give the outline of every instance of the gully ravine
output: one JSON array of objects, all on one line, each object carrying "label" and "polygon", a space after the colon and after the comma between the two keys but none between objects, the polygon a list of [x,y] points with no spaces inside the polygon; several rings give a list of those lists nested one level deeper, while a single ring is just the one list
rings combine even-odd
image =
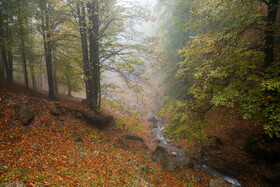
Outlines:
[{"label": "gully ravine", "polygon": [[[177,163],[183,163],[186,159],[186,157],[185,152],[174,145],[173,145],[171,141],[167,140],[164,135],[164,131],[165,131],[167,125],[162,118],[157,118],[153,117],[154,120],[150,120],[153,124],[153,128],[151,132],[156,136],[156,140],[158,141],[160,145],[169,151],[175,156],[174,161]],[[241,185],[238,180],[235,179],[224,175],[208,167],[203,163],[195,163],[199,169],[213,176],[214,177],[222,179],[234,185],[239,187]],[[153,113],[153,112],[150,113],[154,115],[149,115],[151,116],[155,116]]]}]

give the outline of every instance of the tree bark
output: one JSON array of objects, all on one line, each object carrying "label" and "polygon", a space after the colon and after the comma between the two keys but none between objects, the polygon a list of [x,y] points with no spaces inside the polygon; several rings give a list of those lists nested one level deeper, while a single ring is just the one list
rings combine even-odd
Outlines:
[{"label": "tree bark", "polygon": [[7,52],[8,54],[8,66],[7,79],[8,81],[13,82],[13,56],[11,47],[10,47]]},{"label": "tree bark", "polygon": [[71,96],[72,96],[71,91],[72,93],[71,82],[70,78],[71,77],[67,76],[67,80],[68,94],[66,95]]},{"label": "tree bark", "polygon": [[21,21],[20,26],[20,36],[22,51],[21,50],[22,54],[22,61],[23,69],[24,77],[25,87],[27,88],[29,87],[28,76],[26,61],[25,45],[24,34],[23,24]]},{"label": "tree bark", "polygon": [[5,76],[7,80],[11,82],[13,81],[13,60],[11,50],[11,31],[9,31],[9,22],[6,22],[5,24],[5,18],[4,18],[1,13],[0,20],[0,43],[1,57],[0,74],[1,72],[0,78],[5,78]]},{"label": "tree bark", "polygon": [[4,66],[4,71],[6,75],[7,81],[8,79],[8,75],[7,77],[8,71],[8,65],[7,52],[5,44],[3,43],[1,46],[1,52],[2,62]]},{"label": "tree bark", "polygon": [[[91,84],[90,84],[89,65],[88,48],[87,33],[87,29],[86,31],[87,26],[85,16],[85,6],[82,1],[81,3],[77,3],[77,11],[79,19],[79,23],[81,39],[81,43],[83,56],[83,63],[84,79],[86,90],[86,100],[90,101],[90,90]],[[80,8],[82,10],[82,14],[80,10]]]},{"label": "tree bark", "polygon": [[13,60],[12,45],[12,41],[13,43],[11,33],[12,31],[8,29],[8,33],[7,36],[9,41],[8,50],[7,48],[8,61],[8,65],[7,80],[11,82],[13,81]]},{"label": "tree bark", "polygon": [[29,66],[31,74],[32,86],[32,88],[36,89],[37,88],[36,85],[36,80],[35,76],[34,63],[32,59],[30,59]]},{"label": "tree bark", "polygon": [[89,14],[89,19],[90,25],[88,30],[89,32],[90,55],[90,70],[92,78],[92,82],[91,83],[93,87],[90,91],[91,96],[90,105],[93,110],[98,111],[100,108],[99,99],[100,79],[100,74],[99,53],[99,25],[98,4],[98,0],[93,0],[95,1],[87,3]]},{"label": "tree bark", "polygon": [[[4,79],[5,78],[4,73],[5,75],[4,65],[1,59],[0,66],[0,79]],[[0,50],[2,50],[1,48]]]},{"label": "tree bark", "polygon": [[42,61],[40,61],[39,66],[39,71],[37,81],[38,79],[37,84],[37,88],[42,89]]},{"label": "tree bark", "polygon": [[53,62],[54,62],[53,66],[54,64],[53,72],[53,76],[54,86],[54,90],[55,94],[58,94],[58,87],[57,72],[57,63],[55,57]]},{"label": "tree bark", "polygon": [[6,79],[10,82],[14,81],[13,80],[13,57],[11,51],[11,49],[7,48],[6,44],[3,42],[0,47],[1,47],[1,53],[2,61],[1,59],[2,63],[3,69],[0,70],[2,71],[1,74],[2,74],[1,77],[4,78],[6,74]]},{"label": "tree bark", "polygon": [[52,57],[51,40],[51,36],[49,32],[45,32],[50,30],[49,25],[49,13],[48,9],[50,5],[50,3],[48,3],[48,7],[46,0],[43,0],[42,5],[43,14],[42,19],[42,33],[44,42],[44,46],[46,63],[47,72],[49,91],[49,98],[53,100],[55,100],[56,99],[54,91],[53,79],[52,70]]},{"label": "tree bark", "polygon": [[2,54],[2,49],[3,51],[2,47],[0,47],[1,55],[2,58],[0,62],[0,79],[4,79],[5,77],[5,68]]},{"label": "tree bark", "polygon": [[276,21],[278,6],[279,8],[279,0],[270,0],[266,2],[266,4],[268,8],[268,13],[266,17],[266,23],[264,41],[265,42],[264,47],[265,56],[264,63],[264,70],[268,70],[266,69],[274,62],[274,58],[275,38],[275,31],[276,33],[275,26]]}]

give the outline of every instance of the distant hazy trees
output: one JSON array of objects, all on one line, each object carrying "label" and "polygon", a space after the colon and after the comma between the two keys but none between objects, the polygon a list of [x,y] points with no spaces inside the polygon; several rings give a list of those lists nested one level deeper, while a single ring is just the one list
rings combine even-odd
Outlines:
[{"label": "distant hazy trees", "polygon": [[144,51],[145,48],[141,45],[137,39],[137,32],[131,32],[133,29],[133,21],[147,19],[146,14],[140,6],[135,6],[130,3],[119,3],[115,0],[46,0],[1,0],[1,13],[0,21],[1,27],[1,56],[0,71],[9,81],[13,81],[13,74],[29,88],[29,79],[32,80],[32,87],[41,87],[44,81],[44,76],[46,75],[50,99],[56,99],[56,95],[59,91],[59,85],[67,86],[68,96],[73,91],[78,91],[85,88],[87,101],[93,110],[99,111],[101,104],[101,92],[102,94],[101,75],[103,71],[112,71],[120,74],[126,81],[130,80],[128,75],[134,73],[137,67],[143,66],[143,62],[139,57],[140,51]]}]

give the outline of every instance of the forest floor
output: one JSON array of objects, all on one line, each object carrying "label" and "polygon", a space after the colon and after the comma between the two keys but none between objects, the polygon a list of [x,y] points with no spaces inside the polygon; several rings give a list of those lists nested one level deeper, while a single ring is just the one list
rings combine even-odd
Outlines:
[{"label": "forest floor", "polygon": [[[21,181],[27,186],[55,186],[59,185],[68,186],[147,186],[151,184],[158,186],[205,186],[211,177],[196,169],[183,169],[174,173],[161,168],[161,166],[151,160],[151,150],[145,137],[143,137],[144,142],[127,138],[132,133],[112,127],[103,130],[99,130],[92,124],[90,125],[76,113],[68,111],[87,110],[87,107],[81,104],[81,99],[72,98],[67,96],[59,96],[57,101],[49,101],[47,98],[47,93],[34,90],[26,90],[22,85],[16,84],[11,84],[1,81],[0,86],[0,159],[0,184],[5,182],[14,181]],[[18,120],[16,108],[19,106],[24,106],[34,112],[34,118],[28,125],[24,125]],[[59,106],[62,111],[57,114],[52,114],[52,109]],[[195,176],[199,176],[200,180],[200,184],[196,184]]]},{"label": "forest floor", "polygon": [[[81,104],[81,99],[60,95],[57,101],[48,101],[47,92],[29,89],[25,89],[23,85],[17,84],[10,84],[4,81],[0,81],[0,183],[12,181],[21,181],[27,186],[55,186],[59,185],[68,186],[147,186],[151,185],[160,186],[208,186],[209,179],[214,178],[196,168],[181,168],[174,172],[170,172],[151,160],[151,152],[155,149],[157,142],[152,143],[153,135],[148,132],[151,125],[146,121],[144,125],[148,133],[129,132],[122,129],[117,129],[113,124],[108,128],[101,130],[86,122],[78,111],[85,111],[89,110],[86,105]],[[208,115],[207,120],[210,125],[208,132],[209,136],[221,140],[222,144],[218,148],[212,145],[206,148],[197,147],[184,141],[178,142],[179,146],[189,151],[189,157],[198,157],[203,149],[214,154],[208,154],[202,159],[211,159],[211,155],[218,156],[231,161],[244,163],[250,170],[237,178],[245,186],[260,186],[259,175],[263,167],[273,167],[273,165],[264,166],[254,161],[253,157],[247,154],[244,150],[245,139],[250,134],[262,132],[261,128],[248,124],[233,110],[228,111],[218,110]],[[34,113],[33,120],[24,126],[18,118],[18,106],[24,106]],[[114,114],[108,110],[104,112],[103,117],[105,119]],[[132,136],[139,137],[143,140],[127,138]],[[273,149],[280,148],[279,144],[275,144]],[[52,110],[59,107],[59,112]]]}]

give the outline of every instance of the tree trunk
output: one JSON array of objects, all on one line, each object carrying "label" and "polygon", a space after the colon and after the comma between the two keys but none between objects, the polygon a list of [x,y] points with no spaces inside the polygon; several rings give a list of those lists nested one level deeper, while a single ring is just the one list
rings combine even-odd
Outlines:
[{"label": "tree trunk", "polygon": [[0,66],[0,79],[4,79],[5,77],[5,67],[3,58],[2,53],[2,49],[3,51],[2,47],[0,47],[1,55],[2,59],[1,57]]},{"label": "tree trunk", "polygon": [[58,88],[57,73],[57,64],[56,59],[54,59],[54,63],[53,66],[54,64],[53,73],[54,86],[54,90],[55,94],[58,94]]},{"label": "tree trunk", "polygon": [[42,90],[42,61],[40,61],[39,68],[38,79],[37,79],[38,81],[37,84],[38,82],[37,87],[38,88]]},{"label": "tree trunk", "polygon": [[[0,42],[0,50],[1,54],[0,69],[0,79],[4,79],[5,77],[5,72],[6,74],[5,70],[6,66],[5,68],[5,59],[7,59],[7,55],[5,58],[6,52],[6,50],[4,50],[5,46],[4,47],[4,43],[1,39]],[[4,38],[4,29],[3,27],[4,23],[4,19],[3,21],[2,16],[0,16],[0,39],[3,38]]]},{"label": "tree trunk", "polygon": [[276,29],[275,31],[275,26],[277,14],[277,12],[279,5],[279,0],[271,0],[266,3],[266,4],[268,8],[268,13],[266,18],[266,22],[264,42],[265,42],[264,49],[265,54],[264,65],[264,70],[268,70],[267,69],[274,61],[275,35]]},{"label": "tree trunk", "polygon": [[49,47],[50,34],[45,34],[47,35],[46,40],[48,41],[45,41],[46,45],[46,62],[47,74],[48,80],[49,94],[49,98],[54,100],[55,99],[56,99],[54,91],[53,77],[52,74],[52,58],[50,46]]},{"label": "tree trunk", "polygon": [[[54,89],[52,71],[52,57],[51,40],[51,36],[49,32],[45,32],[48,31],[49,31],[49,13],[48,9],[46,0],[43,0],[42,8],[43,12],[42,23],[42,33],[44,42],[44,46],[46,63],[47,72],[49,91],[49,98],[53,100],[57,99],[56,98],[54,93]],[[50,4],[51,3],[48,3],[49,6]]]},{"label": "tree trunk", "polygon": [[[87,26],[85,16],[85,5],[82,3],[84,2],[81,2],[77,4],[77,11],[79,19],[79,23],[81,39],[81,43],[83,55],[83,63],[84,79],[86,90],[86,100],[90,101],[90,86],[91,88],[90,80],[89,69],[88,48],[87,33],[87,29],[86,31]],[[80,9],[82,9],[82,13],[81,15]]]},{"label": "tree trunk", "polygon": [[20,36],[22,51],[22,61],[23,69],[24,77],[25,87],[27,88],[29,87],[28,76],[27,69],[26,60],[25,45],[24,35],[24,31],[22,23],[20,23]]},{"label": "tree trunk", "polygon": [[6,77],[8,80],[7,76],[8,78],[7,74],[8,70],[8,65],[7,52],[5,44],[3,43],[1,46],[1,52],[2,62],[4,66],[4,72],[6,76]]},{"label": "tree trunk", "polygon": [[[6,74],[6,79],[11,82],[13,81],[13,60],[12,56],[11,49],[7,49],[7,47],[5,43],[3,41],[0,47],[1,49],[1,57],[2,65],[3,69],[1,69],[1,77],[4,78]],[[3,31],[3,29],[0,30]]]},{"label": "tree trunk", "polygon": [[100,107],[99,104],[99,99],[100,79],[100,74],[99,53],[99,37],[98,39],[99,33],[99,23],[98,6],[98,2],[99,1],[95,0],[93,2],[89,3],[88,2],[89,19],[90,23],[89,32],[90,55],[90,70],[92,78],[92,82],[91,83],[93,87],[90,91],[91,96],[90,105],[93,110],[98,111]]},{"label": "tree trunk", "polygon": [[[4,75],[5,73],[3,61],[1,59],[0,66],[0,79],[4,79],[6,77]],[[3,50],[1,49],[0,49],[1,51]]]},{"label": "tree trunk", "polygon": [[69,76],[67,76],[67,80],[68,94],[66,95],[71,96],[72,96],[71,91],[72,93],[71,85],[71,81]]},{"label": "tree trunk", "polygon": [[[4,17],[0,16],[0,43],[1,57],[0,74],[1,72],[0,78],[5,78],[5,76],[8,81],[13,81],[12,63],[12,57],[10,61],[9,55],[11,54],[11,52],[8,44],[11,34],[11,32],[9,32],[9,23],[5,23],[3,18]],[[8,41],[5,41],[5,39],[8,39]]]},{"label": "tree trunk", "polygon": [[7,76],[7,80],[11,82],[13,81],[13,56],[11,47],[10,46],[7,52],[8,54],[8,69]]},{"label": "tree trunk", "polygon": [[30,68],[31,76],[32,84],[32,88],[36,89],[36,83],[35,74],[34,67],[34,63],[32,59],[30,59],[29,68]]},{"label": "tree trunk", "polygon": [[11,34],[12,32],[8,27],[8,31],[7,35],[8,39],[9,42],[7,51],[8,59],[8,65],[7,80],[11,82],[13,81],[13,61],[12,44],[13,42]]}]

